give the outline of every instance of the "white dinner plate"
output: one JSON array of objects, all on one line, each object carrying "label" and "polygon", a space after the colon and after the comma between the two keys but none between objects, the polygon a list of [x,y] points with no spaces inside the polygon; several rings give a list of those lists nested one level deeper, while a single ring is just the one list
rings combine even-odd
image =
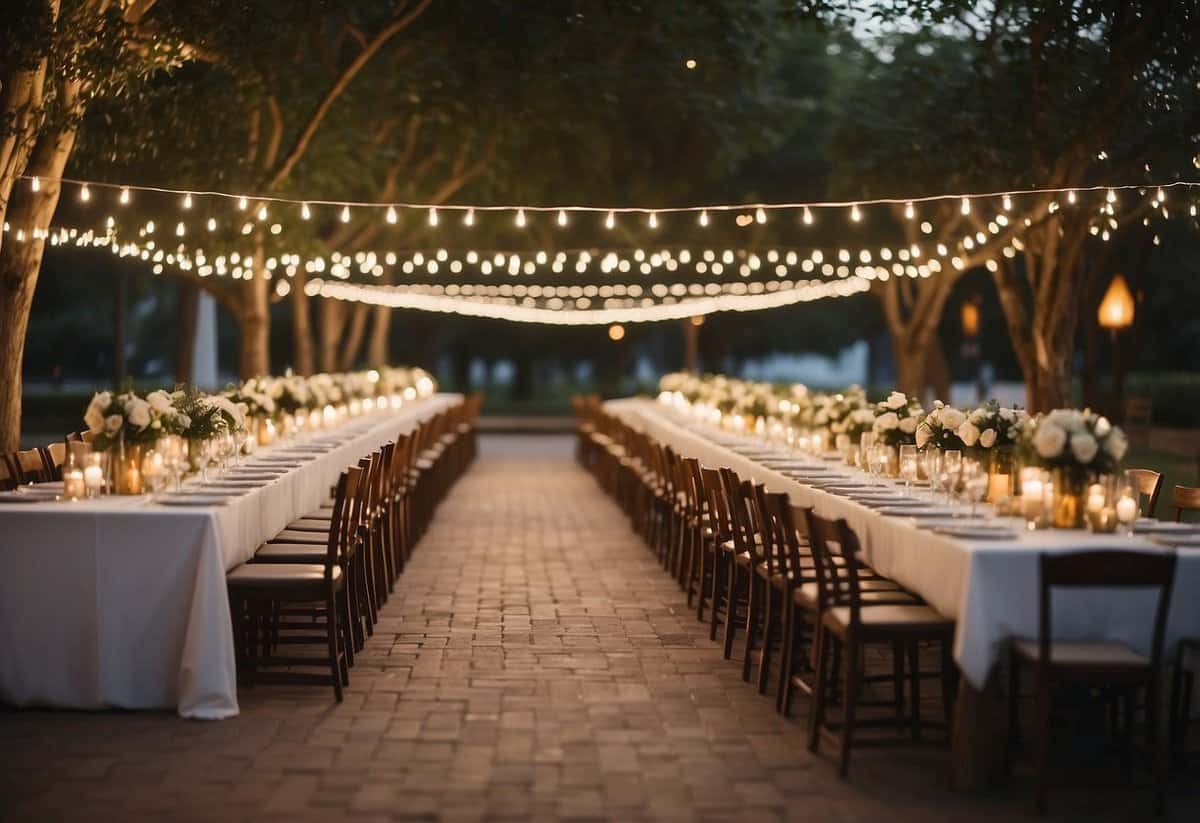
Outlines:
[{"label": "white dinner plate", "polygon": [[1181,523],[1166,521],[1147,520],[1135,522],[1133,532],[1140,534],[1191,534],[1200,535],[1200,524],[1190,523]]},{"label": "white dinner plate", "polygon": [[45,494],[36,494],[27,492],[15,491],[0,492],[0,503],[29,504],[47,502],[54,502],[57,498],[57,493]]},{"label": "white dinner plate", "polygon": [[932,529],[936,534],[966,539],[999,540],[1015,539],[1018,535],[1014,530],[1002,527],[998,528],[982,526],[965,525],[961,526],[939,526]]},{"label": "white dinner plate", "polygon": [[877,509],[878,513],[889,516],[921,518],[938,517],[953,517],[959,510],[949,506],[941,506],[929,505],[921,507],[895,506],[884,506]]}]

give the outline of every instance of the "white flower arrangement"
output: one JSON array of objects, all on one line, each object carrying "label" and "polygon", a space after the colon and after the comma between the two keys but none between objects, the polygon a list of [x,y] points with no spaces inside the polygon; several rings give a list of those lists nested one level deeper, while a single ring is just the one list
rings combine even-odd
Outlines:
[{"label": "white flower arrangement", "polygon": [[187,415],[176,407],[172,395],[162,391],[152,392],[145,398],[130,390],[115,395],[107,391],[95,393],[84,415],[84,423],[95,437],[94,444],[99,451],[107,450],[122,442],[129,444],[152,444],[165,434],[177,433],[190,425]]},{"label": "white flower arrangement", "polygon": [[996,448],[1010,448],[1018,446],[1021,441],[1028,416],[1023,409],[1003,407],[993,400],[967,413],[966,418],[956,429],[957,434],[967,448],[977,451],[986,451]]},{"label": "white flower arrangement", "polygon": [[902,392],[892,391],[888,398],[877,404],[878,413],[873,424],[873,430],[878,440],[890,446],[915,443],[918,427],[925,415],[924,409],[917,399],[909,397]]},{"label": "white flower arrangement", "polygon": [[1021,427],[1021,438],[1026,444],[1032,458],[1046,468],[1062,468],[1077,474],[1088,472],[1111,474],[1116,471],[1128,448],[1126,435],[1105,417],[1086,409],[1058,409],[1025,421]]}]

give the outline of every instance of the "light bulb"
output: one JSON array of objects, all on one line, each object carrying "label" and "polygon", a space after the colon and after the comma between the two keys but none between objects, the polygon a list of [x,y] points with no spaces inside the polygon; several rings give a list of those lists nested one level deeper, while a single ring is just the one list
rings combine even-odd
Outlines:
[{"label": "light bulb", "polygon": [[906,218],[910,220],[915,218],[915,209],[913,204],[910,200],[906,205],[904,214]]},{"label": "light bulb", "polygon": [[1116,195],[1114,189],[1109,189],[1106,196],[1107,203],[1116,203]]},{"label": "light bulb", "polygon": [[431,207],[429,210],[428,221],[430,226],[436,227],[438,224],[438,214],[436,208]]},{"label": "light bulb", "polygon": [[1012,202],[1010,196],[1006,194],[1003,198],[1002,203],[1004,210],[1009,211],[1012,207]]},{"label": "light bulb", "polygon": [[90,199],[90,191],[88,186],[86,183],[81,186],[79,197],[82,202],[88,202]]},{"label": "light bulb", "polygon": [[1067,199],[1070,204],[1075,204],[1077,200],[1076,192],[1074,190],[1070,190],[1067,194]]},{"label": "light bulb", "polygon": [[122,187],[119,197],[119,202],[123,205],[127,205],[130,201],[130,193],[128,187]]},{"label": "light bulb", "polygon": [[515,219],[515,225],[520,228],[524,228],[526,226],[527,222],[525,213],[523,209],[518,209]]},{"label": "light bulb", "polygon": [[385,218],[387,223],[391,224],[395,224],[397,221],[397,214],[395,209],[393,206],[389,206],[387,210]]},{"label": "light bulb", "polygon": [[1156,192],[1157,198],[1160,202],[1165,202],[1165,193],[1163,188],[1159,187]]},{"label": "light bulb", "polygon": [[192,196],[191,193],[186,193],[182,204],[184,209],[191,209],[193,204]]},{"label": "light bulb", "polygon": [[350,211],[348,206],[344,206],[342,211],[340,217],[341,222],[346,223],[350,222]]},{"label": "light bulb", "polygon": [[658,224],[657,216],[655,212],[651,211],[648,217],[648,224],[650,228],[657,228]]},{"label": "light bulb", "polygon": [[856,223],[861,221],[862,216],[859,208],[857,204],[853,204],[851,210],[850,217],[851,221]]},{"label": "light bulb", "polygon": [[963,197],[961,201],[961,212],[964,216],[970,214],[971,209],[970,202],[969,198]]},{"label": "light bulb", "polygon": [[266,206],[262,205],[257,213],[257,219],[261,221],[266,220],[268,213]]},{"label": "light bulb", "polygon": [[809,208],[806,205],[803,210],[802,221],[805,225],[812,225],[813,221],[813,216]]},{"label": "light bulb", "polygon": [[473,208],[468,209],[464,218],[464,225],[469,226],[473,226],[475,221],[475,212]]},{"label": "light bulb", "polygon": [[176,236],[183,237],[185,233],[185,227],[183,223],[179,222],[176,227],[175,232]]},{"label": "light bulb", "polygon": [[701,212],[698,221],[700,226],[705,227],[709,225],[709,219],[708,214],[706,210]]},{"label": "light bulb", "polygon": [[41,186],[39,177],[36,176],[31,179],[31,189],[34,193],[40,191]]},{"label": "light bulb", "polygon": [[215,219],[210,217],[207,222],[207,227],[210,232],[215,231],[217,224]]},{"label": "light bulb", "polygon": [[613,229],[615,226],[615,215],[613,211],[609,211],[607,216],[605,220],[605,225],[606,229]]},{"label": "light bulb", "polygon": [[239,210],[246,210],[248,207],[248,202],[246,196],[240,196],[238,202],[238,206]]},{"label": "light bulb", "polygon": [[767,219],[766,214],[763,208],[758,207],[755,212],[755,220],[760,224],[765,224]]},{"label": "light bulb", "polygon": [[560,209],[558,213],[557,220],[558,225],[562,227],[566,226],[568,221],[567,215],[565,211]]},{"label": "light bulb", "polygon": [[301,216],[303,220],[308,220],[311,216],[311,212],[309,207],[307,203],[303,203],[301,210]]}]

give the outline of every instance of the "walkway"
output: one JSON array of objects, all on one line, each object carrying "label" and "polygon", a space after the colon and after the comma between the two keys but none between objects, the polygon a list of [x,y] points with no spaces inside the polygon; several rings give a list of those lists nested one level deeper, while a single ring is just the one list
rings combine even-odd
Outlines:
[{"label": "walkway", "polygon": [[[188,722],[166,713],[0,712],[0,818],[18,820],[308,820],[478,819],[753,820],[870,821],[1003,820],[1028,814],[1027,784],[981,797],[956,796],[942,785],[942,754],[887,751],[856,754],[849,783],[839,783],[828,760],[811,757],[803,747],[803,701],[791,722],[777,718],[770,698],[759,698],[684,607],[679,591],[630,531],[616,508],[570,460],[570,442],[563,437],[486,438],[482,458],[448,498],[388,605],[367,652],[358,659],[344,705],[335,706],[327,689],[265,686],[241,690],[242,716],[225,722]],[[1059,820],[1070,806],[1082,818],[1142,816],[1150,810],[1148,793],[1077,792],[1052,805]],[[1173,812],[1184,820],[1189,802],[1175,793]]]}]

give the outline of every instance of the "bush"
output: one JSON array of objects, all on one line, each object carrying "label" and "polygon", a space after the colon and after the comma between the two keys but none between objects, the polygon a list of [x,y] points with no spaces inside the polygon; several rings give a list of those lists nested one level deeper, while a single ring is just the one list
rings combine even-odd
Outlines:
[{"label": "bush", "polygon": [[1181,428],[1191,428],[1200,427],[1200,373],[1179,372],[1175,373],[1135,373],[1128,376],[1125,388],[1125,397],[1150,397],[1153,405],[1153,423],[1157,426]]}]

